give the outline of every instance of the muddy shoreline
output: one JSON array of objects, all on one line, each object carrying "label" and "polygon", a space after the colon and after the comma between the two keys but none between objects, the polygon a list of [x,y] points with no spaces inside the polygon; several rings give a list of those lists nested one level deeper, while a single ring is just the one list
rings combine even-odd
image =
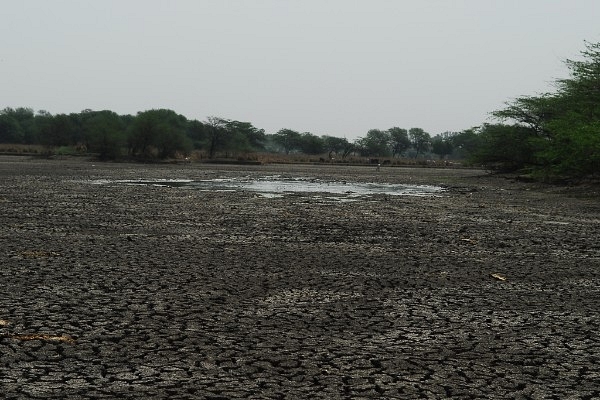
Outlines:
[{"label": "muddy shoreline", "polygon": [[[280,165],[251,166],[107,164],[80,160],[34,160],[23,157],[0,156],[0,283],[0,388],[6,398],[196,398],[201,399],[278,398],[596,398],[600,397],[600,291],[600,203],[597,187],[573,188],[524,183],[475,170],[392,168]],[[196,191],[173,187],[89,183],[95,180],[140,179],[202,179],[272,176],[309,177],[335,181],[441,185],[448,189],[439,196],[421,197],[373,195],[354,202],[340,202],[306,193],[288,194],[281,198],[266,198],[249,191]]]}]

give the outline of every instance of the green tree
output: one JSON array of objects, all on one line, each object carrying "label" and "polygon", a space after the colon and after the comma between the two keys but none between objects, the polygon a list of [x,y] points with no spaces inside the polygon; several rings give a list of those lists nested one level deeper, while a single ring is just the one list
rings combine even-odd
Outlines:
[{"label": "green tree", "polygon": [[123,124],[124,124],[124,128],[126,132],[130,132],[132,128],[134,122],[136,118],[136,116],[128,114],[124,115],[120,115],[120,118]]},{"label": "green tree", "polygon": [[187,119],[171,110],[165,109],[154,109],[138,113],[132,124],[128,139],[129,152],[133,156],[140,156],[145,157],[156,156],[163,158],[172,156],[179,151],[186,152],[190,151],[192,145],[190,140],[185,135],[185,130],[187,123]]},{"label": "green tree", "polygon": [[64,114],[59,114],[52,116],[47,112],[36,117],[36,122],[39,121],[40,137],[42,143],[48,147],[63,146],[68,146],[73,144],[72,139],[76,128],[68,115]]},{"label": "green tree", "polygon": [[148,156],[152,146],[155,142],[158,135],[160,121],[156,118],[156,114],[151,111],[147,111],[138,113],[131,127],[131,129],[127,139],[130,155],[135,156],[143,155]]},{"label": "green tree", "polygon": [[536,133],[533,129],[520,125],[484,124],[479,130],[479,145],[470,158],[472,162],[484,165],[491,169],[498,170],[504,172],[516,171],[535,162],[535,153],[537,149],[538,142]]},{"label": "green tree", "polygon": [[356,144],[360,152],[363,156],[378,157],[385,156],[389,156],[391,152],[390,149],[390,144],[391,140],[389,132],[376,129],[371,129],[364,138],[357,139]]},{"label": "green tree", "polygon": [[207,134],[207,146],[210,158],[214,157],[217,151],[225,149],[231,138],[231,132],[228,128],[228,123],[231,121],[218,117],[211,116],[207,118],[207,120],[204,124]]},{"label": "green tree", "polygon": [[[37,133],[34,114],[33,110],[29,108],[20,107],[15,109],[10,108],[6,108],[0,112],[0,115],[5,116],[4,122],[9,121],[15,121],[18,125],[18,131],[13,139],[13,143],[35,144],[37,140]],[[10,125],[13,122],[9,122]],[[7,132],[3,133],[7,135]],[[8,135],[14,135],[14,131],[13,134]]]},{"label": "green tree", "polygon": [[256,128],[249,122],[243,122],[232,120],[234,121],[227,121],[225,125],[229,133],[231,139],[230,142],[231,149],[242,151],[254,151],[263,150],[265,145],[266,137],[264,130]]},{"label": "green tree", "polygon": [[473,153],[477,150],[479,146],[481,141],[479,135],[478,136],[479,127],[472,127],[474,128],[467,129],[452,135],[451,139],[454,151],[456,157],[464,159],[469,159]]},{"label": "green tree", "polygon": [[390,140],[392,151],[392,156],[399,156],[403,153],[409,148],[411,143],[408,134],[408,130],[397,127],[394,127],[387,130],[390,136]]},{"label": "green tree", "polygon": [[337,156],[341,156],[344,160],[353,150],[355,146],[345,138],[341,138],[332,136],[325,135],[320,138],[323,140],[324,150],[330,154],[330,158],[334,154]]},{"label": "green tree", "polygon": [[23,132],[19,123],[11,114],[4,112],[0,112],[0,143],[23,143],[24,139]]},{"label": "green tree", "polygon": [[69,114],[69,118],[71,122],[72,127],[71,134],[69,141],[71,145],[77,145],[84,144],[86,140],[86,136],[84,130],[84,123],[85,119],[90,117],[95,113],[90,109],[86,109],[78,113],[73,113]]},{"label": "green tree", "polygon": [[570,71],[570,78],[557,80],[558,89],[557,96],[561,101],[563,114],[561,115],[571,120],[575,115],[578,120],[590,123],[596,123],[600,118],[600,43],[595,43],[585,42],[585,50],[581,51],[582,60],[571,60],[567,59],[565,62]]},{"label": "green tree", "polygon": [[415,158],[429,150],[431,139],[430,135],[421,128],[412,128],[408,130],[408,135],[410,139],[411,144],[415,151]]},{"label": "green tree", "polygon": [[23,132],[25,144],[33,144],[38,141],[36,124],[35,123],[35,117],[33,109],[29,108],[22,107],[15,109],[15,118],[18,120]]},{"label": "green tree", "polygon": [[508,137],[532,143],[536,155],[527,162],[539,173],[551,177],[579,177],[599,173],[597,155],[600,151],[600,142],[597,138],[600,134],[600,43],[586,43],[580,60],[566,60],[565,62],[570,71],[570,77],[556,81],[557,92],[534,96],[524,96],[507,103],[506,107],[493,113],[500,121],[509,121],[526,129],[520,131],[526,138]]},{"label": "green tree", "polygon": [[208,133],[206,128],[204,124],[197,120],[192,120],[188,122],[186,129],[186,134],[188,138],[192,141],[193,147],[197,149],[201,149],[205,144],[207,140]]},{"label": "green tree", "polygon": [[116,159],[120,157],[122,149],[126,141],[125,125],[119,115],[111,111],[106,110],[97,112],[89,111],[85,111],[85,116],[82,120],[82,128],[89,152],[90,151],[98,154],[99,159],[103,160]]},{"label": "green tree", "polygon": [[278,131],[272,138],[274,142],[283,149],[286,154],[296,150],[300,150],[301,136],[299,132],[289,129],[284,128]]},{"label": "green tree", "polygon": [[551,137],[551,133],[546,124],[562,112],[559,98],[551,94],[548,94],[540,96],[526,96],[516,99],[511,103],[507,104],[507,108],[493,112],[492,115],[502,121],[515,122],[529,128],[539,136],[544,137]]},{"label": "green tree", "polygon": [[537,153],[537,160],[541,165],[541,173],[548,177],[581,177],[600,174],[600,120],[588,121],[588,117],[572,112],[554,120],[548,123],[548,127],[553,135],[552,140],[545,143]]},{"label": "green tree", "polygon": [[434,136],[431,141],[431,151],[442,159],[451,154],[452,154],[453,150],[452,134],[450,132],[447,132]]},{"label": "green tree", "polygon": [[299,144],[299,148],[302,153],[311,155],[322,154],[325,150],[325,144],[321,137],[315,135],[309,132],[305,132],[300,135]]}]

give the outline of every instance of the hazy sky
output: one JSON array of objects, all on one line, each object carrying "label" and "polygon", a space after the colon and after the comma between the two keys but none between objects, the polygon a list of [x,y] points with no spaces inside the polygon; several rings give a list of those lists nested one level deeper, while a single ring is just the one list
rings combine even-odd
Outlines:
[{"label": "hazy sky", "polygon": [[600,42],[600,0],[167,0],[0,0],[0,108],[24,106],[56,113],[109,109],[123,115],[154,108],[170,108],[190,119],[205,120],[209,115],[249,122],[271,134],[282,128],[356,139],[372,128],[421,127],[433,135],[446,131],[457,131],[481,124],[506,101],[517,96],[551,91],[554,79],[568,76],[562,60],[577,57],[586,41]]}]

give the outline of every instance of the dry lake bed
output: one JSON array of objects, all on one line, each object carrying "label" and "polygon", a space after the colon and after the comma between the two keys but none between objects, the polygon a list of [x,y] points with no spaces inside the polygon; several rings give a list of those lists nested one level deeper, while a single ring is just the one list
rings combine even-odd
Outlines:
[{"label": "dry lake bed", "polygon": [[260,399],[442,399],[446,398],[589,399],[600,398],[600,198],[598,186],[551,186],[521,182],[509,177],[493,177],[481,170],[337,166],[325,165],[212,166],[203,164],[120,164],[68,159],[44,160],[2,156],[0,164],[0,392],[5,399],[47,398]]}]

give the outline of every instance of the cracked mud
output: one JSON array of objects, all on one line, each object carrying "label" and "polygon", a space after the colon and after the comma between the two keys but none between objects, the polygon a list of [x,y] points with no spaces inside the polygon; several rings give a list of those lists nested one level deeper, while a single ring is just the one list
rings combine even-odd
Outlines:
[{"label": "cracked mud", "polygon": [[[598,311],[600,307],[600,204],[597,188],[554,188],[489,177],[483,171],[319,166],[231,166],[104,164],[73,160],[35,160],[0,156],[0,285],[0,391],[6,399],[39,398],[305,399],[432,398],[594,399],[600,397],[600,345]],[[437,197],[369,195],[352,202],[340,202],[310,193],[293,193],[269,199],[250,191],[198,191],[162,186],[90,185],[93,180],[185,179],[198,180],[271,175],[325,178],[334,181],[444,185],[449,189]]]}]

